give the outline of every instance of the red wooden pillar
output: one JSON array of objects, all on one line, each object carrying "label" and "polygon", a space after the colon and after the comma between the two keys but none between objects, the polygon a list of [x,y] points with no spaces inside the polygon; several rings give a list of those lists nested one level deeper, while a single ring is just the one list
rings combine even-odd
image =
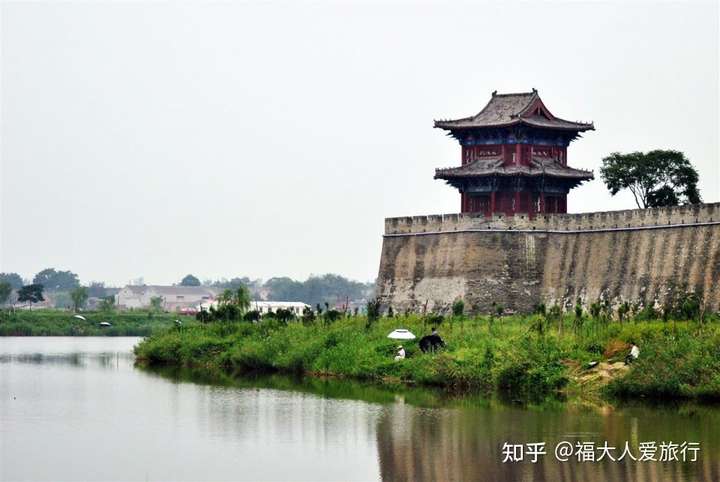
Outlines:
[{"label": "red wooden pillar", "polygon": [[521,144],[516,144],[515,147],[515,164],[519,165],[522,164],[521,159]]},{"label": "red wooden pillar", "polygon": [[520,210],[520,193],[517,189],[515,192],[514,199],[514,205],[513,214],[519,212]]},{"label": "red wooden pillar", "polygon": [[491,195],[490,215],[491,217],[495,211],[496,203],[496,192],[492,190]]},{"label": "red wooden pillar", "polygon": [[544,192],[541,191],[540,194],[540,206],[539,213],[545,213],[546,211],[545,203]]}]

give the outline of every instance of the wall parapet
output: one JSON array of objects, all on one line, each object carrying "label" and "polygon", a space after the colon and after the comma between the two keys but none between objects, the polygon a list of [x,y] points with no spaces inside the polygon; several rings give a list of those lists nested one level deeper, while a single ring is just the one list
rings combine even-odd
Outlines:
[{"label": "wall parapet", "polygon": [[510,216],[496,213],[491,217],[486,217],[481,214],[447,214],[386,218],[384,235],[394,235],[475,230],[489,230],[588,231],[658,227],[691,224],[720,223],[720,203],[703,204],[669,207],[569,214],[543,214],[532,219],[526,214],[520,213]]}]

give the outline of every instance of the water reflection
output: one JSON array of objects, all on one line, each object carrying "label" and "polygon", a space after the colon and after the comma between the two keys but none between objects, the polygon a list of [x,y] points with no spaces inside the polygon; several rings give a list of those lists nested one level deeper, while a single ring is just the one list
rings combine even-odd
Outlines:
[{"label": "water reflection", "polygon": [[[608,481],[720,480],[720,466],[718,462],[718,430],[720,419],[716,409],[699,409],[695,416],[687,417],[674,412],[633,407],[602,412],[570,409],[545,411],[524,410],[493,405],[492,410],[420,410],[400,404],[388,408],[380,419],[377,430],[382,478],[396,480],[487,480],[512,481],[561,481],[565,480]],[[555,444],[562,440],[602,443],[607,440],[611,446],[623,446],[627,439],[634,448],[642,441],[701,441],[703,454],[697,463],[609,462],[557,462],[551,454]],[[547,441],[549,456],[541,457],[538,463],[501,463],[503,456],[501,450],[503,441],[515,443]]]},{"label": "water reflection", "polygon": [[92,365],[103,368],[117,368],[121,362],[133,361],[134,357],[131,353],[104,352],[90,354],[79,352],[52,354],[36,353],[0,354],[0,363],[13,363],[43,365],[62,365],[82,368]]},{"label": "water reflection", "polygon": [[[0,341],[0,480],[363,480],[636,481],[720,481],[720,409],[709,406],[687,405],[652,407],[646,405],[600,406],[556,402],[524,406],[476,397],[454,397],[440,390],[390,388],[344,380],[274,376],[240,377],[209,370],[145,369],[134,367],[131,349],[138,339],[37,339]],[[641,441],[698,441],[702,445],[699,460],[694,463],[600,463],[556,462],[551,451],[560,440],[591,442],[622,446],[626,440],[635,448]],[[502,464],[502,442],[523,443],[546,441],[548,454],[537,463]],[[67,463],[80,453],[93,455],[78,463]]]},{"label": "water reflection", "polygon": [[[379,406],[376,410],[358,409],[357,414],[364,422],[359,427],[354,416],[338,418],[316,413],[307,414],[329,434],[360,430],[364,435],[375,432],[381,478],[385,480],[430,480],[443,481],[466,480],[529,481],[661,481],[720,480],[720,413],[717,407],[688,404],[673,404],[657,407],[641,404],[587,406],[582,404],[550,403],[533,406],[518,406],[499,401],[468,397],[454,397],[440,390],[398,388],[390,390],[373,385],[343,380],[287,377],[275,375],[247,378],[203,370],[152,369],[150,373],[180,383],[187,382],[254,390],[261,401],[263,391],[274,390],[311,394],[327,399],[361,400]],[[579,462],[574,458],[562,463],[554,459],[553,448],[560,441],[595,443],[618,447],[617,458],[627,440],[637,458],[639,442],[686,441],[698,441],[702,447],[698,462],[649,462],[621,461]],[[503,463],[502,447],[504,442],[515,443],[545,442],[548,454],[535,463]],[[243,416],[232,422],[214,400],[209,416],[241,426]],[[300,415],[297,419],[277,419],[278,424],[289,426],[308,417]],[[270,403],[271,410],[283,412],[283,407]],[[250,432],[269,428],[254,425]],[[295,401],[301,412],[303,403]]]}]

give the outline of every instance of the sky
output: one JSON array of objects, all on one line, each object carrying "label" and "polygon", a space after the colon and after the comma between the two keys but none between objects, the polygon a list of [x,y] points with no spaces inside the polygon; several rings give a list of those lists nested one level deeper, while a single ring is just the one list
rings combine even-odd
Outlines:
[{"label": "sky", "polygon": [[432,125],[434,119],[464,117],[481,111],[493,92],[522,92],[536,88],[552,113],[569,120],[594,121],[596,129],[570,145],[567,162],[574,167],[594,170],[597,179],[572,191],[567,202],[570,213],[634,208],[630,193],[611,197],[597,174],[603,157],[610,153],[665,148],[683,150],[699,171],[703,201],[720,202],[720,161],[718,145],[718,2],[397,2],[91,2],[1,2],[0,8],[0,272],[17,272],[28,278],[45,267],[73,270],[84,283],[98,279],[119,286],[139,277],[154,284],[176,283],[189,272],[201,278],[289,276],[296,279],[329,272],[368,282],[377,276],[385,217],[459,212],[459,193],[433,177],[435,168],[460,164],[460,146]]}]

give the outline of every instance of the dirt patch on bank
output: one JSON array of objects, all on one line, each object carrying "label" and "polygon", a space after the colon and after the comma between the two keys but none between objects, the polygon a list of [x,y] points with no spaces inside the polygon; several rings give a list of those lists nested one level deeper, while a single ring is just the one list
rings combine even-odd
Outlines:
[{"label": "dirt patch on bank", "polygon": [[613,379],[624,375],[629,370],[629,366],[622,362],[606,363],[608,362],[600,362],[597,366],[580,371],[577,376],[578,383],[585,384],[590,383],[604,385],[608,383]]}]

